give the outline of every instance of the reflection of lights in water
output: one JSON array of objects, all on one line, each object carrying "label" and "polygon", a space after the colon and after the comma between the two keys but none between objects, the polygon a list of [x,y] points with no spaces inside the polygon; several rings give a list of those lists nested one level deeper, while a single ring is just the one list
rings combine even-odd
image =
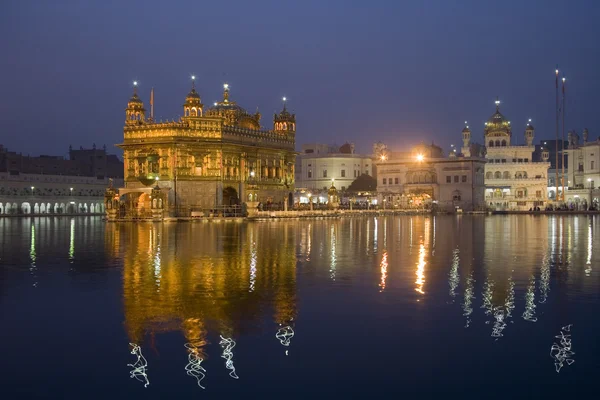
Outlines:
[{"label": "reflection of lights in water", "polygon": [[154,267],[154,273],[158,290],[160,290],[161,280],[161,250],[160,245],[157,245],[156,253],[155,253],[153,261]]},{"label": "reflection of lights in water", "polygon": [[458,286],[459,282],[459,277],[458,270],[460,261],[459,252],[458,248],[453,251],[452,264],[451,269],[449,275],[449,294],[453,299],[456,295],[456,290]]},{"label": "reflection of lights in water", "polygon": [[382,259],[380,264],[381,272],[381,279],[380,286],[381,290],[379,291],[383,291],[385,289],[387,276],[388,260],[388,255],[387,251],[384,251]]},{"label": "reflection of lights in water", "polygon": [[220,358],[224,358],[226,360],[225,363],[226,368],[230,371],[229,375],[235,379],[239,379],[235,371],[235,366],[234,368],[232,357],[233,359],[233,354],[232,350],[236,344],[234,340],[230,338],[225,338],[222,336],[220,336],[221,340],[219,344],[220,344],[223,349],[223,352]]},{"label": "reflection of lights in water", "polygon": [[557,374],[563,366],[565,362],[569,365],[572,365],[575,361],[572,357],[575,353],[571,351],[572,346],[571,337],[572,336],[567,332],[571,331],[572,324],[562,327],[560,334],[554,337],[560,339],[559,343],[554,343],[551,347],[550,355],[554,360],[556,370]]},{"label": "reflection of lights in water", "polygon": [[409,237],[409,255],[412,254],[413,238],[413,219],[411,216],[410,220]]},{"label": "reflection of lights in water", "polygon": [[330,248],[331,253],[330,274],[330,278],[333,280],[337,279],[336,278],[336,264],[337,260],[336,255],[336,238],[334,225],[331,225],[330,232]]},{"label": "reflection of lights in water", "polygon": [[137,356],[136,362],[132,364],[126,364],[133,368],[130,372],[130,378],[135,378],[135,379],[144,383],[144,387],[148,387],[149,383],[146,371],[148,365],[147,361],[142,354],[140,346],[131,342],[129,346],[132,346],[131,354]]},{"label": "reflection of lights in water", "polygon": [[507,294],[504,307],[505,307],[506,313],[506,318],[508,318],[512,316],[512,311],[515,307],[515,284],[512,279],[513,278],[509,278],[509,286],[507,290]]},{"label": "reflection of lights in water", "polygon": [[31,225],[30,253],[29,251],[30,258],[30,271],[34,279],[33,287],[37,287],[38,284],[36,274],[37,267],[36,264],[36,258],[37,260],[36,254],[35,231],[35,227],[33,223]]},{"label": "reflection of lights in water", "polygon": [[250,265],[250,273],[249,292],[253,292],[255,288],[257,267],[257,255],[256,242],[252,242],[251,246]]},{"label": "reflection of lights in water", "polygon": [[493,314],[493,310],[492,299],[494,283],[488,280],[484,283],[483,294],[483,302],[481,308],[485,308],[485,314],[487,315],[491,315]]},{"label": "reflection of lights in water", "polygon": [[592,271],[591,263],[592,255],[592,238],[593,240],[592,231],[592,220],[590,219],[588,227],[588,237],[587,256],[586,267],[585,272],[586,276],[590,276]]},{"label": "reflection of lights in water", "polygon": [[69,259],[71,263],[72,263],[74,259],[75,245],[75,221],[73,217],[70,222],[70,234],[69,255]]},{"label": "reflection of lights in water", "polygon": [[[288,325],[283,327],[279,328],[275,336],[280,342],[283,346],[289,347],[291,343],[291,339],[293,338],[295,333],[294,332],[293,328]],[[288,351],[286,348],[285,354],[288,355]]]},{"label": "reflection of lights in water", "polygon": [[522,316],[524,320],[532,322],[536,322],[537,318],[535,315],[535,307],[536,309],[535,300],[535,281],[533,277],[532,277],[525,296],[525,310]]},{"label": "reflection of lights in water", "polygon": [[433,233],[432,250],[432,255],[436,254],[435,253],[436,239],[436,218],[434,214],[433,219]]},{"label": "reflection of lights in water", "polygon": [[384,234],[384,248],[387,248],[387,224],[388,218],[384,219],[383,236]]},{"label": "reflection of lights in water", "polygon": [[378,220],[376,217],[374,220],[374,225],[373,244],[373,248],[374,252],[377,252],[378,248]]},{"label": "reflection of lights in water", "polygon": [[417,284],[416,291],[424,295],[423,287],[425,280],[424,269],[426,264],[425,259],[425,253],[426,253],[424,244],[421,243],[419,250],[419,257],[416,274],[417,278],[415,282]]},{"label": "reflection of lights in water", "polygon": [[466,323],[465,328],[470,326],[470,316],[473,311],[472,304],[472,300],[475,298],[474,293],[474,284],[475,280],[473,278],[473,273],[471,272],[470,276],[466,280],[465,290],[464,295],[464,300],[462,308],[463,310],[463,314],[466,318]]},{"label": "reflection of lights in water", "polygon": [[200,382],[206,377],[206,369],[200,365],[203,361],[203,358],[200,357],[199,349],[189,342],[184,345],[188,352],[188,364],[185,366],[186,374],[195,378],[199,387],[206,389]]},{"label": "reflection of lights in water", "polygon": [[550,289],[549,285],[550,279],[550,257],[547,255],[545,255],[542,264],[540,272],[540,298],[539,303],[544,303],[547,301],[548,293]]},{"label": "reflection of lights in water", "polygon": [[494,315],[495,321],[492,329],[492,333],[491,336],[496,338],[501,337],[503,336],[502,332],[505,328],[506,327],[505,318],[505,313],[503,308],[501,307],[497,307],[495,308],[494,309]]}]

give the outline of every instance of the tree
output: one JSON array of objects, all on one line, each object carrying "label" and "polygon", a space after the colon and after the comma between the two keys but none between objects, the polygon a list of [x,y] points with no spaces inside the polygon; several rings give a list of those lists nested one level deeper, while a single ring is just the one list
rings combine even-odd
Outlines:
[{"label": "tree", "polygon": [[370,192],[375,191],[377,187],[377,183],[376,179],[371,176],[367,174],[362,174],[352,182],[350,186],[348,187],[347,191],[352,192]]}]

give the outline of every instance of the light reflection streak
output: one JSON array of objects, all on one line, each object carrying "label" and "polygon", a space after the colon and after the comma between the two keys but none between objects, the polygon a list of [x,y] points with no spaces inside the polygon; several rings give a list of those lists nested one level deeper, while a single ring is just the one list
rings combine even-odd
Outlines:
[{"label": "light reflection streak", "polygon": [[30,259],[30,272],[34,280],[33,287],[37,287],[38,283],[36,273],[37,269],[36,262],[37,257],[36,254],[35,228],[33,221],[31,225],[30,244],[30,253],[29,251]]},{"label": "light reflection streak", "polygon": [[385,251],[384,251],[382,259],[380,264],[381,274],[380,288],[381,288],[380,292],[384,292],[386,285],[387,274],[388,264],[388,254],[387,250]]},{"label": "light reflection streak", "polygon": [[378,220],[376,217],[374,220],[374,230],[373,247],[373,251],[376,253],[378,249]]},{"label": "light reflection streak", "polygon": [[251,245],[250,264],[250,271],[249,288],[249,292],[253,292],[255,289],[256,278],[257,266],[257,253],[256,242],[253,241]]},{"label": "light reflection streak", "polygon": [[155,278],[156,282],[158,288],[157,291],[160,291],[161,279],[161,249],[160,244],[157,244],[156,251],[156,252],[153,259],[154,273]]},{"label": "light reflection streak", "polygon": [[70,221],[70,235],[69,252],[68,256],[71,264],[72,263],[73,263],[74,258],[75,246],[75,221],[73,217]]},{"label": "light reflection streak", "polygon": [[586,267],[585,272],[586,276],[590,276],[592,271],[591,261],[592,257],[592,241],[593,237],[592,232],[592,220],[590,219],[588,227],[587,250],[587,256]]},{"label": "light reflection streak", "polygon": [[572,324],[570,324],[561,328],[561,332],[555,338],[560,339],[559,343],[554,343],[551,347],[550,355],[555,361],[555,368],[557,373],[559,373],[565,362],[569,365],[572,365],[575,361],[572,357],[575,353],[571,351],[572,347],[572,342],[570,333]]},{"label": "light reflection streak", "polygon": [[221,334],[220,338],[221,338],[220,344],[223,349],[223,353],[220,357],[225,359],[225,365],[228,370],[230,370],[229,375],[235,379],[239,379],[235,371],[235,366],[234,368],[232,357],[233,359],[233,354],[232,350],[236,344],[234,340],[230,338],[224,338]]},{"label": "light reflection streak", "polygon": [[331,225],[330,230],[330,247],[331,251],[330,256],[331,256],[330,271],[330,278],[333,280],[337,279],[336,278],[336,269],[337,265],[336,264],[337,260],[336,255],[336,240],[335,229],[334,225]]},{"label": "light reflection streak", "polygon": [[[280,344],[286,347],[289,347],[291,343],[291,339],[293,338],[295,333],[294,332],[293,328],[289,325],[279,328],[275,336],[280,342]],[[285,351],[286,356],[289,355],[287,348]]]},{"label": "light reflection streak", "polygon": [[144,387],[148,387],[149,383],[146,370],[148,365],[147,361],[142,354],[140,346],[131,342],[129,346],[132,346],[131,354],[136,356],[137,358],[136,362],[132,364],[126,364],[133,368],[130,372],[130,378],[134,378],[139,381],[144,383]]},{"label": "light reflection streak", "polygon": [[539,303],[545,303],[548,297],[548,293],[550,290],[550,257],[546,254],[543,260],[540,272],[540,298]]},{"label": "light reflection streak", "polygon": [[426,252],[425,247],[422,242],[419,247],[419,259],[417,265],[417,269],[416,274],[417,278],[415,282],[417,286],[415,289],[418,293],[424,294],[423,288],[425,280],[424,269],[426,264],[425,260],[425,256]]},{"label": "light reflection streak", "polygon": [[535,307],[536,309],[535,300],[535,281],[534,277],[532,277],[525,296],[525,310],[522,316],[524,320],[532,322],[536,322],[537,318],[535,315]]},{"label": "light reflection streak", "polygon": [[491,315],[493,314],[493,310],[492,299],[494,283],[489,281],[489,277],[484,284],[482,296],[483,296],[483,302],[481,308],[485,308],[485,314],[487,315]]},{"label": "light reflection streak", "polygon": [[[449,275],[449,294],[453,299],[456,295],[456,290],[458,286],[459,282],[459,277],[458,270],[460,261],[459,252],[458,248],[453,251],[452,264],[451,269]],[[434,231],[435,233],[435,228]]]},{"label": "light reflection streak", "polygon": [[205,360],[201,356],[199,351],[197,347],[190,343],[186,343],[184,346],[188,351],[188,363],[185,367],[186,374],[195,378],[199,387],[206,389],[200,382],[205,378],[207,370],[200,364]]},{"label": "light reflection streak", "polygon": [[474,283],[475,281],[473,277],[473,271],[466,279],[466,282],[464,295],[464,299],[462,308],[463,310],[463,314],[466,318],[466,323],[465,328],[469,327],[471,322],[470,317],[473,311],[472,304],[474,298],[475,300],[474,291]]}]

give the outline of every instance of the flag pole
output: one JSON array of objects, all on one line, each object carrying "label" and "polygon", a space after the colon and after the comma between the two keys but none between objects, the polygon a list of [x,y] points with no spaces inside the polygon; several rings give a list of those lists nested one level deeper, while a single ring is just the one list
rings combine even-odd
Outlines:
[{"label": "flag pole", "polygon": [[151,111],[151,116],[152,122],[154,119],[154,89],[152,86],[151,91],[150,99]]},{"label": "flag pole", "polygon": [[558,193],[559,184],[558,173],[559,165],[558,167],[559,155],[559,105],[558,82],[558,73],[559,75],[558,64],[555,73],[555,77],[556,99],[556,109],[555,107],[556,115],[556,129],[555,152],[555,185],[556,189],[555,196],[555,200],[558,201],[561,199]]},{"label": "flag pole", "polygon": [[565,83],[566,79],[563,73],[562,84],[562,143],[561,148],[562,146],[562,163],[561,161],[562,167],[562,199],[564,203],[565,197],[565,164],[564,166],[565,158],[564,148],[565,134],[565,110],[566,106],[565,89]]}]

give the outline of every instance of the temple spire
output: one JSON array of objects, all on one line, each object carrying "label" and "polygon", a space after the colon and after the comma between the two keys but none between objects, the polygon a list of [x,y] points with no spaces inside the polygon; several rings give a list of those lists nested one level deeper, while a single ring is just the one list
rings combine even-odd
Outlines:
[{"label": "temple spire", "polygon": [[499,109],[500,101],[497,95],[497,98],[495,102],[496,106],[496,111],[499,112]]},{"label": "temple spire", "polygon": [[229,87],[228,83],[224,83],[223,87],[224,89],[223,98],[223,102],[227,103],[228,101],[229,103]]}]

